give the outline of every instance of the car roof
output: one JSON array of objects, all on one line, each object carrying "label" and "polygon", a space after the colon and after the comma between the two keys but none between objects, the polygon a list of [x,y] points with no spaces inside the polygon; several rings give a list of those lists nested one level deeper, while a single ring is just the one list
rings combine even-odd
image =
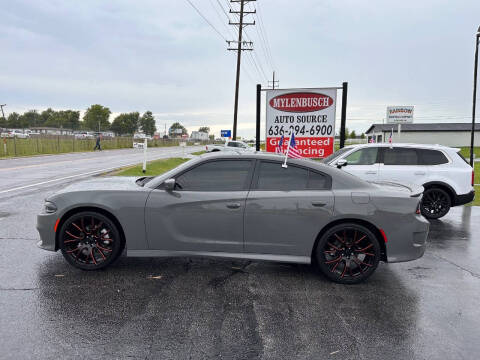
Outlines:
[{"label": "car roof", "polygon": [[452,150],[457,148],[454,148],[438,144],[428,144],[408,143],[370,143],[366,144],[357,144],[345,146],[345,148],[351,148],[351,149],[363,147],[409,147],[416,148],[435,149]]}]

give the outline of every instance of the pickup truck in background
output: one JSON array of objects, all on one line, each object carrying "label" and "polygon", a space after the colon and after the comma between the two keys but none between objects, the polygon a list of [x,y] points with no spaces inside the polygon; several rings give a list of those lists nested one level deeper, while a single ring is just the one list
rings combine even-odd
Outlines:
[{"label": "pickup truck in background", "polygon": [[255,148],[251,147],[247,144],[245,142],[239,141],[228,141],[223,145],[218,145],[212,144],[206,145],[206,152],[227,151],[249,151],[254,152]]}]

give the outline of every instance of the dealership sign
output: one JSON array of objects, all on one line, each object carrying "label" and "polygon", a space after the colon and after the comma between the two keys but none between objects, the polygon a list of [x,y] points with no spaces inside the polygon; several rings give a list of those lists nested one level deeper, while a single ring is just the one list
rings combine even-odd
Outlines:
[{"label": "dealership sign", "polygon": [[414,106],[388,106],[387,109],[386,117],[387,123],[413,123]]},{"label": "dealership sign", "polygon": [[[267,90],[266,95],[267,106],[266,113],[266,152],[276,152],[281,136],[288,140],[291,133],[295,134],[296,145],[303,157],[313,158],[318,157],[323,158],[333,153],[335,128],[335,121],[336,99],[337,90],[332,88],[326,89],[317,89]],[[282,150],[284,153],[289,142],[284,140]]]}]

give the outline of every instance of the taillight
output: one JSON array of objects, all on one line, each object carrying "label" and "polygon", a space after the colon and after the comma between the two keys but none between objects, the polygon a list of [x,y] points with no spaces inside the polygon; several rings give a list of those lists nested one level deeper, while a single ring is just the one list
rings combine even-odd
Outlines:
[{"label": "taillight", "polygon": [[208,146],[205,147],[208,152]]},{"label": "taillight", "polygon": [[474,175],[474,170],[472,170],[471,181],[471,185],[473,188],[474,184],[474,179],[475,173]]},{"label": "taillight", "polygon": [[415,213],[417,214],[421,214],[420,205],[420,201],[417,205],[417,207]]}]

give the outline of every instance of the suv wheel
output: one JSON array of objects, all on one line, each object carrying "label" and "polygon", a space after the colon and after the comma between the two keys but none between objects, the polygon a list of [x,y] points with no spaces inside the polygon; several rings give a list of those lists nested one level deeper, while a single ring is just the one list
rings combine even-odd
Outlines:
[{"label": "suv wheel", "polygon": [[429,188],[424,192],[421,204],[421,211],[422,215],[429,219],[439,219],[447,214],[451,206],[451,200],[449,194],[445,190],[438,188]]}]

